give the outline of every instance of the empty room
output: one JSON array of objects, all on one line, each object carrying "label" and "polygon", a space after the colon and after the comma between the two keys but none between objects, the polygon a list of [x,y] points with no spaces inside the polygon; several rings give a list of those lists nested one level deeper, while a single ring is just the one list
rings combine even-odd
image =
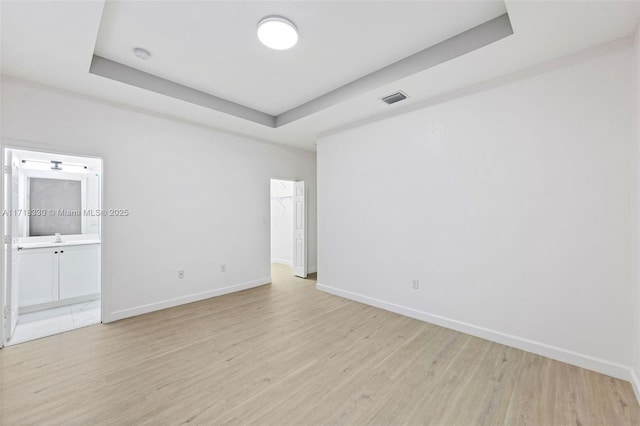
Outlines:
[{"label": "empty room", "polygon": [[2,226],[0,285],[0,425],[224,425],[640,425],[640,1],[568,1],[380,1],[0,0],[0,127]]}]

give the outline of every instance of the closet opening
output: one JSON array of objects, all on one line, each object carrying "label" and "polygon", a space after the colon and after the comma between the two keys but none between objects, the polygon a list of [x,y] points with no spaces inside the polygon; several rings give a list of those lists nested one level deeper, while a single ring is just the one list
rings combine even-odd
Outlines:
[{"label": "closet opening", "polygon": [[306,199],[305,182],[275,179],[271,179],[270,183],[271,249],[271,264],[272,276],[286,274],[306,278],[307,272],[306,225]]}]

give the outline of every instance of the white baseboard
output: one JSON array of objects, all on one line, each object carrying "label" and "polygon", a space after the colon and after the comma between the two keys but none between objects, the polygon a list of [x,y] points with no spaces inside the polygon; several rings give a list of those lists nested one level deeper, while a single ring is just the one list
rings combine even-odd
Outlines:
[{"label": "white baseboard", "polygon": [[65,299],[40,304],[21,307],[19,309],[19,314],[21,315],[39,311],[61,307],[95,300],[101,297],[100,293],[93,294]]},{"label": "white baseboard", "polygon": [[[451,329],[509,346],[556,360],[601,373],[624,380],[632,381],[632,372],[630,367],[590,356],[516,336],[477,326],[415,309],[387,302],[359,294],[318,283],[316,288],[321,291],[376,307],[406,316]],[[636,395],[640,395],[637,379],[633,384]]]},{"label": "white baseboard", "polygon": [[278,258],[272,258],[271,261],[271,263],[275,263],[280,264],[287,266],[292,267],[292,261],[284,259]]},{"label": "white baseboard", "polygon": [[111,312],[108,318],[108,322],[116,321],[122,319],[155,311],[202,300],[259,286],[271,283],[271,277],[267,277],[261,279],[220,288],[204,292],[189,295],[148,304]]},{"label": "white baseboard", "polygon": [[637,375],[636,371],[632,368],[630,371],[630,382],[634,391],[636,398],[640,404],[640,382]]},{"label": "white baseboard", "polygon": [[[292,262],[284,259],[275,258],[271,258],[271,263],[275,263],[284,265],[290,267],[292,267]],[[307,267],[307,273],[309,274],[318,272],[317,271],[317,266]]]}]

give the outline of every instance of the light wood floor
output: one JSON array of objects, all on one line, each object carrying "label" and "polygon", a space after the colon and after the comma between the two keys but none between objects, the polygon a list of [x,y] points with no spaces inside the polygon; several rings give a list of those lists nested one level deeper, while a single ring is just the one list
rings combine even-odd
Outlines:
[{"label": "light wood floor", "polygon": [[94,326],[6,348],[0,351],[0,421],[3,425],[64,424],[162,425],[167,424],[311,424],[560,425],[640,425],[640,411],[629,383],[555,361],[316,291],[314,279],[302,280],[290,276],[285,267],[275,267],[274,284],[113,323]]}]

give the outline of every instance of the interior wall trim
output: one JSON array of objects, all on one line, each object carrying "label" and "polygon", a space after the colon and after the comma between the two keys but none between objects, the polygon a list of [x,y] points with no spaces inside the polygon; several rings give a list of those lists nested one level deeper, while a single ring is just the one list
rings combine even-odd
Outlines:
[{"label": "interior wall trim", "polygon": [[351,82],[281,114],[275,117],[275,128],[279,127],[300,119],[355,97],[402,79],[426,70],[498,41],[513,34],[513,30],[508,13],[502,15],[427,48]]},{"label": "interior wall trim", "polygon": [[275,127],[275,117],[265,113],[201,91],[171,81],[108,59],[93,54],[89,71],[90,73],[171,97],[241,118],[270,127]]},{"label": "interior wall trim", "polygon": [[422,50],[403,59],[375,71],[278,115],[272,115],[172,81],[128,66],[94,54],[88,71],[92,74],[201,106],[272,128],[278,128],[355,97],[423,71],[498,41],[514,33],[508,13],[506,13]]},{"label": "interior wall trim", "polygon": [[638,378],[638,376],[635,370],[636,369],[631,369],[630,372],[630,382],[634,391],[636,398],[639,404],[640,404],[640,382]]},{"label": "interior wall trim", "polygon": [[164,300],[149,304],[141,305],[116,311],[110,312],[109,320],[104,322],[110,322],[147,313],[198,301],[218,296],[269,284],[272,282],[271,276],[260,279],[228,286],[207,291],[170,299]]},{"label": "interior wall trim", "polygon": [[[360,294],[318,283],[317,289],[324,292],[406,316],[498,343],[550,358],[559,361],[628,381],[632,381],[632,372],[631,367],[543,343],[512,335],[426,312],[388,302]],[[640,394],[637,382],[633,384],[636,395]]]},{"label": "interior wall trim", "polygon": [[271,261],[271,263],[275,263],[284,265],[290,267],[292,266],[292,261],[287,259],[276,258],[272,258]]}]

